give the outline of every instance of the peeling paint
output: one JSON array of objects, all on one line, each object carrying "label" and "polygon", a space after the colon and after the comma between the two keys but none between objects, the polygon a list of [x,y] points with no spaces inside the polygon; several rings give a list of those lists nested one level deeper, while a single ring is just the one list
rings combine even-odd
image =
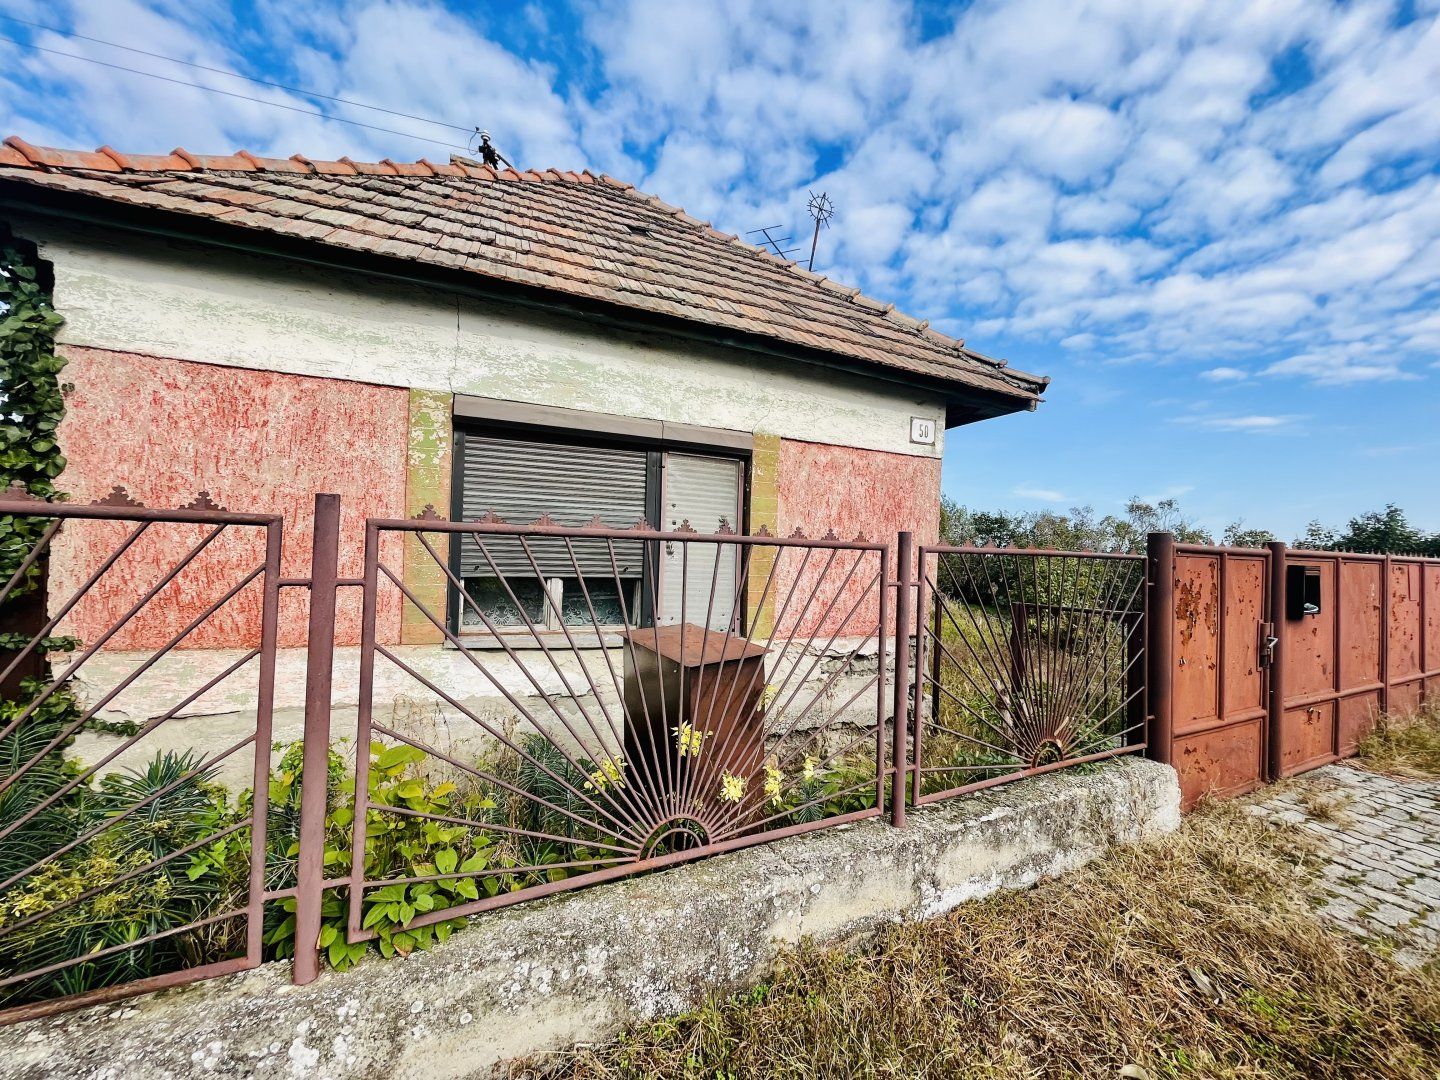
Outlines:
[{"label": "peeling paint", "polygon": [[[285,514],[283,574],[308,577],[314,492],[341,494],[340,574],[357,577],[362,571],[364,517],[404,514],[409,398],[405,390],[67,346],[67,380],[75,384],[59,434],[69,460],[64,483],[77,503],[103,498],[118,483],[148,507],[182,507],[203,490],[229,510]],[[118,650],[161,645],[263,559],[261,530],[233,528],[208,549],[107,646]],[[66,631],[92,642],[154,583],[183,550],[200,542],[208,527],[168,524],[153,528],[106,574],[101,587],[82,601],[66,621]],[[120,523],[75,521],[66,525],[52,561],[51,604],[61,603],[121,542],[130,527]],[[258,643],[260,588],[254,583],[184,641],[185,648],[234,647]],[[281,598],[281,646],[304,643],[307,600],[292,590]],[[360,597],[345,589],[337,611],[337,642],[359,641]],[[377,616],[383,641],[398,641],[399,603],[392,595]],[[387,538],[386,560],[400,565],[400,538]]]},{"label": "peeling paint", "polygon": [[606,329],[589,322],[409,285],[185,243],[33,219],[20,224],[56,269],[55,304],[66,316],[61,342],[218,364],[486,397],[744,431],[771,431],[791,437],[939,459],[944,447],[909,443],[910,416],[925,417],[944,431],[944,404],[938,396],[892,382],[820,369],[666,335]]},{"label": "peeling paint", "polygon": [[[916,544],[938,543],[940,491],[940,464],[939,460],[782,439],[778,454],[777,535],[786,536],[798,527],[811,537],[822,537],[829,530],[845,541],[860,535],[890,544],[893,558],[896,534],[903,530],[914,531]],[[787,633],[818,634],[833,632],[858,601],[862,606],[843,631],[848,634],[866,633],[879,621],[875,595],[862,599],[879,562],[873,556],[849,582],[828,613],[818,608],[806,618],[781,628]],[[801,560],[783,556],[773,589],[783,597],[799,571]],[[823,569],[823,563],[812,559],[805,572],[804,592]],[[842,575],[832,571],[825,580],[838,585]]]}]

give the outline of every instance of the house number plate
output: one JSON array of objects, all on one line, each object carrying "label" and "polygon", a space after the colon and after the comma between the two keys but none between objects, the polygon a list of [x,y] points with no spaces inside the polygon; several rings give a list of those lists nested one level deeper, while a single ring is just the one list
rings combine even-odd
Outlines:
[{"label": "house number plate", "polygon": [[919,417],[910,417],[910,442],[918,444],[933,445],[935,441],[935,424],[933,420]]}]

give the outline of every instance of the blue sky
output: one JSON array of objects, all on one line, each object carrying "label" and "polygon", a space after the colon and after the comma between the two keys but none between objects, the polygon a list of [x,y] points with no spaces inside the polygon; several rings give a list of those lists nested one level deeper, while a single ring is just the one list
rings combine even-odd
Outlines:
[{"label": "blue sky", "polygon": [[[816,268],[896,303],[984,351],[1056,380],[1039,412],[959,429],[948,436],[945,491],[973,507],[1119,509],[1129,496],[1173,497],[1214,531],[1238,518],[1292,537],[1313,517],[1334,523],[1394,500],[1421,526],[1440,530],[1440,395],[1440,3],[1014,0],[963,5],[895,0],[618,0],[589,3],[445,4],[407,0],[220,3],[209,0],[0,0],[0,12],[121,44],[493,133],[497,145],[522,167],[587,167],[621,177],[735,233],[771,223],[803,230],[806,192],[826,189],[839,207]],[[448,148],[148,79],[0,41],[0,111],[5,131],[53,145],[321,156],[444,158]],[[35,44],[452,142],[461,132],[247,84],[0,20],[0,33]]]}]

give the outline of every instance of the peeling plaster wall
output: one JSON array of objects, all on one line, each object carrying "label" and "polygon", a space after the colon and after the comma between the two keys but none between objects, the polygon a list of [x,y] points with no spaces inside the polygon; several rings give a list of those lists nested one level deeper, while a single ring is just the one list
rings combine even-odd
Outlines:
[{"label": "peeling plaster wall", "polygon": [[1156,838],[1179,827],[1179,787],[1171,768],[1126,757],[1092,772],[1052,773],[913,812],[905,830],[874,819],[792,838],[656,873],[480,915],[443,945],[403,961],[370,959],[344,975],[328,972],[307,987],[291,987],[287,963],[270,964],[248,973],[136,1000],[0,1029],[0,1076],[8,1080],[95,1080],[100,1077],[211,1078],[374,1078],[441,1080],[503,1075],[508,1059],[612,1038],[627,1024],[646,1022],[698,1005],[706,996],[733,993],[763,978],[782,947],[809,937],[825,940],[871,931],[893,921],[933,917],[997,890],[1025,887],[1093,860],[1114,845]]},{"label": "peeling plaster wall", "polygon": [[14,222],[17,233],[35,240],[56,271],[55,305],[67,319],[59,337],[63,343],[393,386],[434,390],[744,431],[771,432],[794,438],[937,458],[944,447],[909,444],[909,417],[926,417],[943,432],[944,407],[939,398],[917,389],[660,335],[612,330],[553,312],[465,298],[437,290],[208,247],[40,219]]},{"label": "peeling plaster wall", "polygon": [[[938,459],[860,450],[848,447],[780,439],[777,470],[777,535],[789,536],[797,527],[813,538],[832,530],[842,540],[860,536],[889,543],[893,560],[896,534],[904,529],[914,532],[916,545],[938,543],[941,463]],[[841,566],[815,559],[806,562],[789,553],[780,557],[773,589],[784,597],[797,576],[802,578],[796,591],[803,596],[819,582],[827,592],[844,584],[833,605],[812,606],[802,613],[797,609],[782,620],[782,632],[809,635],[834,633],[857,634],[872,632],[878,621],[878,588],[871,585],[879,563],[874,555],[861,562],[855,574],[846,580],[847,560],[837,560]]]},{"label": "peeling plaster wall", "polygon": [[[116,483],[148,507],[187,505],[203,489],[219,504],[238,512],[284,513],[286,519],[282,574],[309,576],[314,492],[338,492],[342,499],[340,574],[361,574],[365,516],[404,516],[410,394],[393,388],[67,346],[61,350],[69,362],[63,377],[74,385],[59,436],[69,463],[61,481],[76,503],[103,498]],[[157,648],[264,559],[263,531],[232,526],[106,646],[112,649]],[[61,627],[91,643],[211,528],[197,525],[156,525],[116,563]],[[50,584],[51,606],[63,601],[119,545],[132,527],[123,523],[71,522],[56,541]],[[186,648],[254,646],[259,640],[260,586],[257,580],[183,642]],[[280,646],[303,645],[307,600],[293,589],[282,593]],[[336,621],[339,642],[359,642],[360,605],[356,590],[343,590]],[[377,618],[384,641],[399,640],[399,602],[392,590]],[[391,566],[401,566],[400,539],[395,537],[382,555]]]}]

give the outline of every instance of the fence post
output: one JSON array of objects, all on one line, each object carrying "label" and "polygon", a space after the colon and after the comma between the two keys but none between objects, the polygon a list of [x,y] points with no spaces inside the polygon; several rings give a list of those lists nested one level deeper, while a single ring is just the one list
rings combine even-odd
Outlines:
[{"label": "fence post", "polygon": [[[1283,541],[1271,541],[1266,546],[1270,553],[1270,587],[1268,620],[1275,627],[1271,634],[1277,642],[1269,654],[1269,681],[1265,737],[1267,780],[1274,781],[1281,777],[1283,769],[1283,729],[1285,694],[1284,644],[1287,601],[1286,590],[1287,586],[1288,548]],[[1335,604],[1339,604],[1339,573],[1337,567]]]},{"label": "fence post", "polygon": [[303,746],[303,763],[293,982],[300,985],[313,981],[319,974],[318,942],[323,898],[325,822],[327,809],[328,761],[332,701],[333,659],[338,562],[340,499],[337,494],[317,494],[315,498],[311,572]]},{"label": "fence post", "polygon": [[1147,692],[1150,712],[1146,756],[1167,765],[1172,765],[1173,733],[1173,691],[1174,669],[1173,644],[1174,628],[1175,536],[1168,532],[1148,533],[1146,566],[1148,579],[1146,618]]},{"label": "fence post", "polygon": [[[1388,716],[1391,708],[1392,686],[1392,676],[1390,650],[1391,620],[1393,616],[1392,591],[1392,555],[1387,552],[1384,556],[1380,597],[1381,605],[1381,627],[1378,648],[1381,671],[1381,687],[1379,693],[1379,708],[1381,716]],[[1424,585],[1422,564],[1421,594],[1423,599]],[[1420,669],[1424,670],[1424,658],[1422,652]],[[1337,608],[1339,592],[1337,581]]]},{"label": "fence post", "polygon": [[[36,586],[29,592],[9,599],[6,604],[5,623],[6,632],[16,634],[26,639],[38,636],[48,622],[48,583],[49,557],[47,552],[36,561]],[[21,697],[20,684],[27,678],[47,679],[47,654],[43,648],[35,647],[30,653],[0,685],[0,699],[16,699]],[[11,650],[0,650],[0,669],[8,667],[13,658]]]},{"label": "fence post", "polygon": [[913,565],[913,532],[901,530],[898,535],[896,567],[895,654],[891,805],[892,825],[903,827],[906,821],[906,782],[908,774],[907,729],[908,708],[911,696],[910,673],[910,632],[913,619],[913,599],[911,594]]}]

